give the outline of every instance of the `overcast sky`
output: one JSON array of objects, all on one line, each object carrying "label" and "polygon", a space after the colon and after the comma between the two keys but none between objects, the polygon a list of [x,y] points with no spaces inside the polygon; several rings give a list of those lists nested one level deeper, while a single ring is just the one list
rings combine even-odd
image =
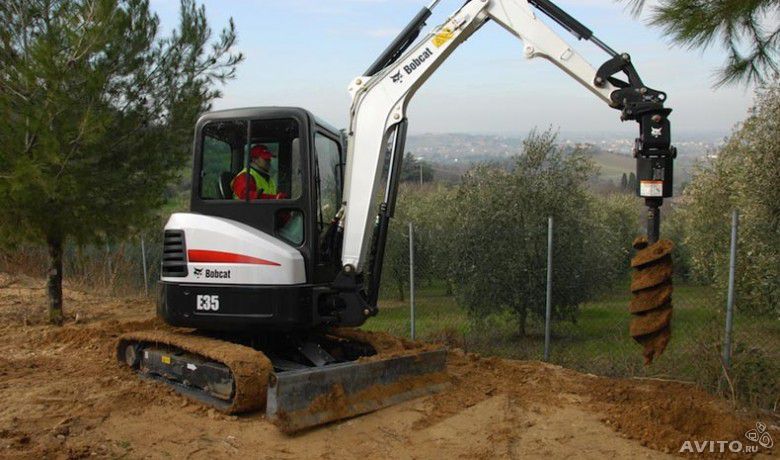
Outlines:
[{"label": "overcast sky", "polygon": [[[215,109],[252,106],[288,105],[305,107],[340,128],[346,124],[349,99],[345,88],[351,80],[362,73],[427,0],[199,0],[205,3],[210,25],[217,31],[233,16],[238,32],[238,48],[247,58],[239,67],[237,78],[223,87],[224,97],[215,103]],[[417,94],[409,105],[410,133],[453,132],[523,135],[535,127],[556,127],[568,133],[613,132],[636,136],[635,123],[620,123],[618,114],[550,63],[542,59],[525,60],[520,42],[494,23],[489,23],[458,49]],[[728,134],[735,123],[743,119],[752,101],[753,88],[738,87],[713,89],[712,84],[725,55],[718,47],[703,53],[672,46],[660,31],[631,16],[622,3],[605,0],[560,0],[555,2],[592,29],[597,36],[616,50],[629,52],[646,85],[668,93],[668,105],[674,109],[673,128],[679,133]],[[575,38],[556,26],[556,30],[597,68],[608,56],[588,42],[576,42]],[[178,22],[178,0],[151,0],[152,8],[158,13],[166,30]],[[428,24],[428,29],[445,21],[464,1],[442,0]]]}]

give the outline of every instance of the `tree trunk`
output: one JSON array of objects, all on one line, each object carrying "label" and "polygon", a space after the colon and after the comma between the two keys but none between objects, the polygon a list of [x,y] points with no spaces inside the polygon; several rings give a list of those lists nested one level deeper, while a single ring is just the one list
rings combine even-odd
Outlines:
[{"label": "tree trunk", "polygon": [[528,312],[526,308],[524,308],[518,312],[518,333],[520,338],[525,337],[526,333],[526,323]]},{"label": "tree trunk", "polygon": [[49,301],[49,319],[52,324],[58,325],[62,325],[63,321],[63,313],[62,306],[63,302],[62,293],[62,267],[63,243],[61,237],[53,237],[49,236],[47,240],[49,255],[49,268],[47,286]]}]

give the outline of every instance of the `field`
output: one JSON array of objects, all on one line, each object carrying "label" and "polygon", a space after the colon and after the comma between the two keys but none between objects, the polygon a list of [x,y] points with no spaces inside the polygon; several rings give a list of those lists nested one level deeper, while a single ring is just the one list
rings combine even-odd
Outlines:
[{"label": "field", "polygon": [[[755,412],[733,409],[729,404],[687,383],[653,380],[606,378],[532,360],[510,360],[484,356],[451,346],[448,357],[449,389],[435,396],[409,401],[374,413],[321,427],[291,437],[282,434],[260,414],[226,416],[194,404],[157,383],[143,382],[115,363],[111,353],[116,337],[123,332],[163,327],[153,316],[153,304],[148,298],[118,297],[65,285],[66,326],[60,327],[45,325],[45,284],[38,279],[0,274],[0,439],[0,458],[213,458],[220,457],[279,458],[562,458],[671,458],[687,440],[745,440],[744,433],[762,419],[776,440],[780,434],[776,420]],[[454,325],[465,320],[445,295],[433,295],[430,303],[421,305],[420,330],[426,334],[436,331],[435,319],[445,319]],[[388,306],[371,326],[392,329],[392,323],[402,324],[405,308]],[[758,458],[771,458],[772,452],[765,449]]]},{"label": "field", "polygon": [[629,175],[631,173],[636,171],[636,162],[631,156],[601,151],[592,155],[591,158],[595,162],[599,169],[599,173],[601,178],[614,181],[615,183],[619,184],[623,174]]}]

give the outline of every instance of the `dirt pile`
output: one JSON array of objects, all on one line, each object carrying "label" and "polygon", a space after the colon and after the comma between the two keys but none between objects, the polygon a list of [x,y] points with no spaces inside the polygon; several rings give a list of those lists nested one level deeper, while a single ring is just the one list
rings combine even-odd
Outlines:
[{"label": "dirt pile", "polygon": [[[67,302],[64,308],[83,312],[90,320],[55,328],[16,321],[0,323],[0,458],[152,457],[191,458],[253,457],[278,458],[518,458],[522,457],[633,458],[664,458],[677,453],[685,440],[739,440],[748,445],[744,432],[762,419],[776,443],[779,439],[778,420],[735,414],[726,404],[689,385],[667,382],[601,378],[542,363],[485,358],[455,350],[448,355],[448,389],[436,395],[403,403],[374,413],[321,427],[292,437],[283,434],[262,415],[228,416],[201,407],[157,383],[140,381],[135,375],[117,365],[112,351],[115,339],[124,332],[163,328],[152,316],[152,303],[131,299],[106,299],[86,294],[83,300]],[[15,286],[0,287],[0,318],[21,305],[37,309],[25,299],[36,294]],[[384,345],[402,353],[410,344],[386,335]],[[764,449],[766,459],[773,453]]]}]

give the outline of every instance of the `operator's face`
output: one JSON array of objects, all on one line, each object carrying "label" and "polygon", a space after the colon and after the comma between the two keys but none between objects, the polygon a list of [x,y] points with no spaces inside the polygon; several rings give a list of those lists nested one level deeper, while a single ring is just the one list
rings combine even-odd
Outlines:
[{"label": "operator's face", "polygon": [[269,168],[269,162],[261,157],[257,157],[253,159],[252,163],[256,168],[266,170]]}]

